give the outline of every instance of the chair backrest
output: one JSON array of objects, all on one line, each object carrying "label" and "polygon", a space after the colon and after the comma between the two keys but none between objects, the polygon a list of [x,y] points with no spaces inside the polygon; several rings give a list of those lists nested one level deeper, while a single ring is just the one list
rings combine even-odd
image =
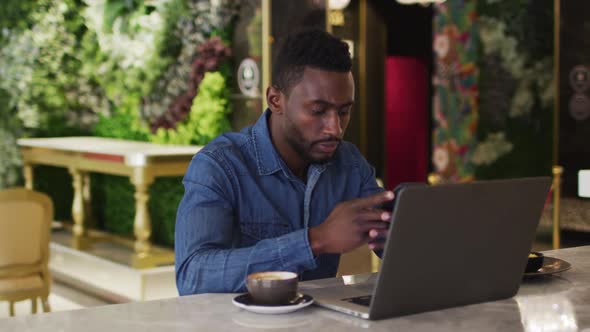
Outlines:
[{"label": "chair backrest", "polygon": [[41,267],[48,264],[50,229],[53,216],[53,204],[51,200],[46,194],[22,188],[14,188],[0,191],[0,269],[11,266],[27,266],[36,265]]}]

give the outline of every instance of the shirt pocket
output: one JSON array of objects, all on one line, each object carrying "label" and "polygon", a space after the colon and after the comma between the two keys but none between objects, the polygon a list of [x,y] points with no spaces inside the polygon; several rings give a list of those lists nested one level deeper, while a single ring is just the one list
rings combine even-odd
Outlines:
[{"label": "shirt pocket", "polygon": [[242,237],[242,244],[246,246],[254,244],[261,240],[278,237],[287,234],[291,231],[291,226],[287,223],[280,219],[276,218],[277,219],[267,219],[259,222],[245,221],[240,222]]}]

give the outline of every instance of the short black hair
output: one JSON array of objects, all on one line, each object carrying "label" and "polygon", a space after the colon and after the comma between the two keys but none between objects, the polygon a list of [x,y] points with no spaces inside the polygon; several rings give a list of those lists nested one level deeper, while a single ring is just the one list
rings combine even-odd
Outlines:
[{"label": "short black hair", "polygon": [[351,71],[352,65],[348,44],[325,31],[318,29],[307,29],[287,36],[279,50],[273,64],[272,75],[272,85],[288,96],[291,88],[301,80],[306,66],[322,70],[340,72],[347,72]]}]

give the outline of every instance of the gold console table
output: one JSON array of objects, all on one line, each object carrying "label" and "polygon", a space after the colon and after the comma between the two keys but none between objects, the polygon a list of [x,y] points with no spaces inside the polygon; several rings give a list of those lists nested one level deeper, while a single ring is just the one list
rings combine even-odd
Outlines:
[{"label": "gold console table", "polygon": [[88,241],[88,231],[85,223],[90,197],[90,182],[88,173],[92,172],[124,176],[128,176],[135,189],[134,248],[135,254],[133,266],[144,267],[173,261],[173,253],[156,255],[150,242],[151,224],[147,203],[149,199],[149,187],[157,176],[180,176],[184,174],[192,157],[200,150],[200,146],[180,146],[95,137],[59,137],[57,138],[41,138],[19,139],[18,143],[23,157],[25,185],[28,189],[33,189],[33,166],[39,164],[67,168],[72,176],[74,195],[72,206],[73,229],[74,241],[73,246],[78,249],[82,249]]}]

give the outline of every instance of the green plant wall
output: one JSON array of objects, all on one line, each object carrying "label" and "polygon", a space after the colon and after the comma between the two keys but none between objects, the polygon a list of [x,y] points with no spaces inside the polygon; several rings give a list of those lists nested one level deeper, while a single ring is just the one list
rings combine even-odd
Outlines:
[{"label": "green plant wall", "polygon": [[[239,5],[237,0],[206,1],[202,0],[51,0],[21,1],[7,0],[0,8],[0,150],[0,188],[22,184],[21,170],[22,165],[15,141],[19,138],[88,135],[172,144],[204,144],[217,135],[229,129],[228,118],[230,110],[228,83],[231,79],[229,63],[231,26]],[[133,187],[127,178],[92,173],[93,215],[97,222],[95,226],[118,234],[132,236],[134,209]],[[149,206],[155,243],[163,245],[173,245],[176,208],[183,194],[181,177],[157,178],[151,187]],[[67,170],[43,166],[35,168],[35,188],[49,193],[55,202],[57,220],[71,220],[72,182]]]}]

